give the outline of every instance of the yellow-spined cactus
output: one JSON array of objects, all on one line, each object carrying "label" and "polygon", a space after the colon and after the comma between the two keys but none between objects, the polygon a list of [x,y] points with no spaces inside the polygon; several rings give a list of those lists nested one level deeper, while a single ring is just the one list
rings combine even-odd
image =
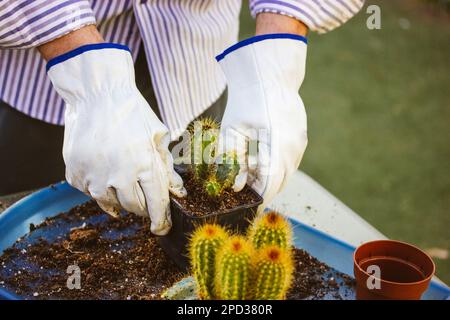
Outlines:
[{"label": "yellow-spined cactus", "polygon": [[215,292],[218,299],[229,300],[235,300],[252,299],[252,279],[253,271],[252,260],[254,253],[254,251],[251,243],[244,237],[235,235],[230,237],[226,242],[218,254],[216,260]]},{"label": "yellow-spined cactus", "polygon": [[191,136],[191,164],[190,166],[192,174],[195,180],[204,185],[205,192],[212,198],[220,196],[224,190],[232,186],[240,168],[237,157],[235,152],[229,152],[221,155],[217,155],[217,147],[219,132],[219,124],[214,120],[210,118],[203,118],[194,122],[189,128],[189,132]]},{"label": "yellow-spined cactus", "polygon": [[193,274],[196,281],[198,294],[201,299],[214,299],[214,281],[216,272],[215,269],[215,265],[217,252],[221,249],[228,236],[227,231],[222,227],[215,224],[205,224],[196,229],[192,235],[190,243],[189,252]]},{"label": "yellow-spined cactus", "polygon": [[286,298],[286,294],[292,282],[293,264],[291,250],[287,249],[283,249],[275,245],[271,245],[258,250],[257,254],[253,263],[254,267],[253,298],[257,300],[282,300]]},{"label": "yellow-spined cactus", "polygon": [[193,122],[188,130],[191,137],[191,142],[190,146],[191,150],[191,169],[195,179],[201,181],[205,180],[211,172],[215,170],[215,161],[217,145],[219,133],[219,123],[210,118],[203,118]]},{"label": "yellow-spined cactus", "polygon": [[257,217],[249,229],[249,238],[252,242],[254,247],[257,249],[272,245],[276,245],[282,248],[287,248],[291,245],[292,239],[292,229],[290,223],[281,215],[274,211],[270,211]]},{"label": "yellow-spined cactus", "polygon": [[220,158],[221,160],[217,167],[216,176],[219,181],[221,181],[223,188],[230,188],[234,183],[234,181],[239,172],[240,168],[237,155],[235,151],[229,151],[229,152],[222,154]]},{"label": "yellow-spined cactus", "polygon": [[220,162],[216,164],[216,168],[213,172],[212,170],[205,182],[205,189],[210,197],[216,197],[220,195],[225,189],[231,188],[239,171],[240,167],[238,161],[237,156],[235,152],[228,152],[220,156]]},{"label": "yellow-spined cactus", "polygon": [[208,299],[241,300],[252,299],[284,299],[291,284],[294,269],[291,243],[292,231],[290,224],[284,217],[272,211],[256,219],[252,224],[248,233],[248,237],[237,235],[231,235],[223,228],[215,224],[208,224],[201,226],[193,233],[190,244],[190,252],[191,264],[200,299]]},{"label": "yellow-spined cactus", "polygon": [[204,183],[204,189],[207,194],[212,198],[219,196],[223,191],[224,190],[223,185],[216,177],[214,174],[211,174]]}]

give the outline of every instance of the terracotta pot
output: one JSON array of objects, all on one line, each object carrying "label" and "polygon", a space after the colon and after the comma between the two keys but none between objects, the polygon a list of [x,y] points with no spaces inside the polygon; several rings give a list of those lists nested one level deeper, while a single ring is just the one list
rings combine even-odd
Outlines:
[{"label": "terracotta pot", "polygon": [[418,248],[412,245],[403,242],[391,240],[378,240],[365,243],[358,247],[354,253],[354,273],[357,284],[357,299],[370,300],[376,299],[409,300],[415,300],[420,299],[422,294],[426,291],[433,276],[435,271],[435,266],[430,256]]}]

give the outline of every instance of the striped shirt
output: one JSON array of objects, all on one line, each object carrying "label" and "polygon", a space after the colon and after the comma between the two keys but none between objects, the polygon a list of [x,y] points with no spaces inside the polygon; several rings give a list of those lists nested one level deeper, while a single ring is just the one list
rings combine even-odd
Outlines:
[{"label": "striped shirt", "polygon": [[[52,124],[63,125],[64,103],[53,88],[46,74],[45,63],[35,47],[87,25],[96,24],[105,41],[128,45],[135,60],[140,46],[144,46],[151,78],[163,121],[171,131],[173,137],[178,136],[190,121],[200,114],[222,94],[226,85],[224,76],[214,58],[218,54],[238,40],[239,17],[242,0],[13,0],[0,0],[0,99],[25,114]],[[324,33],[333,29],[344,23],[359,11],[365,0],[249,0],[250,10],[253,17],[262,12],[272,12],[290,16],[302,21],[313,31]]]}]

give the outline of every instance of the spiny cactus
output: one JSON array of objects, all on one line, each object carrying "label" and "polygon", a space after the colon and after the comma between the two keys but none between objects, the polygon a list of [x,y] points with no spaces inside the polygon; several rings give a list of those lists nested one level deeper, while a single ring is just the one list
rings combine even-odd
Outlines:
[{"label": "spiny cactus", "polygon": [[205,189],[209,196],[214,197],[218,196],[226,189],[231,188],[238,173],[240,167],[238,163],[237,157],[235,152],[230,152],[221,155],[215,171],[210,173],[208,177],[205,182]]},{"label": "spiny cactus", "polygon": [[254,261],[254,267],[255,273],[253,286],[254,290],[253,297],[257,300],[281,300],[285,298],[292,281],[293,265],[291,251],[286,249],[282,249],[276,245],[272,245],[259,250]]},{"label": "spiny cactus", "polygon": [[232,151],[221,155],[221,160],[217,167],[216,176],[218,180],[222,183],[222,188],[230,188],[234,183],[234,181],[240,169],[236,152]]},{"label": "spiny cactus", "polygon": [[191,168],[195,179],[201,181],[207,178],[210,173],[215,169],[215,155],[217,146],[219,131],[219,124],[214,120],[210,118],[204,118],[194,122],[188,129],[191,136]]},{"label": "spiny cactus", "polygon": [[211,197],[216,197],[220,195],[224,189],[223,188],[223,184],[217,179],[215,175],[210,175],[204,183],[204,187],[207,194]]},{"label": "spiny cactus", "polygon": [[291,249],[291,227],[287,220],[276,212],[272,211],[257,218],[251,225],[246,237],[235,235],[231,235],[223,228],[214,224],[208,224],[198,227],[191,238],[190,247],[191,264],[198,289],[199,297],[203,299],[284,299],[292,281],[293,265],[293,259]]},{"label": "spiny cactus", "polygon": [[204,118],[194,122],[189,129],[191,136],[191,169],[194,179],[203,184],[206,193],[212,198],[217,197],[222,194],[225,189],[229,188],[233,185],[235,178],[239,171],[239,166],[237,157],[235,152],[230,152],[217,156],[216,153],[219,131],[219,124],[215,121],[209,118]]},{"label": "spiny cactus", "polygon": [[252,261],[252,257],[254,253],[251,243],[244,237],[235,235],[230,237],[225,243],[218,255],[216,259],[216,273],[215,284],[216,296],[218,299],[229,300],[234,300],[251,299],[252,286],[251,279],[253,271]]},{"label": "spiny cactus", "polygon": [[193,274],[196,281],[198,294],[201,299],[213,299],[215,271],[215,264],[217,252],[223,245],[223,244],[228,237],[227,231],[219,225],[213,224],[206,224],[196,229],[191,238],[189,252]]},{"label": "spiny cactus", "polygon": [[287,220],[275,211],[270,211],[255,219],[249,230],[249,236],[255,248],[258,249],[272,245],[276,245],[283,249],[287,248],[291,245],[292,231],[290,224]]}]

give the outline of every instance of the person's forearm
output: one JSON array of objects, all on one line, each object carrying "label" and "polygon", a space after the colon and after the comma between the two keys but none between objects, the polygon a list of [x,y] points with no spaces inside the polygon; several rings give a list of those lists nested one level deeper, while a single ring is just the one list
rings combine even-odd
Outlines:
[{"label": "person's forearm", "polygon": [[256,35],[268,34],[275,33],[286,33],[295,34],[303,36],[307,36],[308,28],[305,24],[298,20],[285,15],[273,13],[261,13],[257,15],[256,22]]},{"label": "person's forearm", "polygon": [[103,38],[98,31],[95,25],[90,25],[82,28],[69,33],[50,42],[44,44],[38,47],[39,51],[44,58],[47,61],[55,57],[77,48],[84,45],[89,44],[100,43],[104,42]]}]

